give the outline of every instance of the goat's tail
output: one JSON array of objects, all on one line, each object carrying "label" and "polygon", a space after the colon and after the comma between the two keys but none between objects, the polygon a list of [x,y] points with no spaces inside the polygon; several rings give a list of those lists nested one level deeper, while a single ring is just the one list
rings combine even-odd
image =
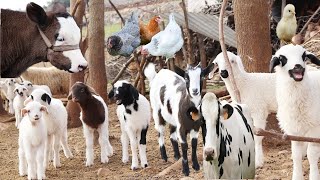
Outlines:
[{"label": "goat's tail", "polygon": [[157,73],[155,69],[155,64],[150,62],[146,67],[144,71],[144,73],[147,78],[150,82],[153,80]]}]

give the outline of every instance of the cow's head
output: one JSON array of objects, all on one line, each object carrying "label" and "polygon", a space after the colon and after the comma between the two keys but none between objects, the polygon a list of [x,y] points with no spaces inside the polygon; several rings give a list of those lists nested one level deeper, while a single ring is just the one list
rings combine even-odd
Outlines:
[{"label": "cow's head", "polygon": [[46,43],[47,56],[47,60],[51,62],[51,64],[55,66],[59,69],[68,71],[72,73],[79,72],[83,70],[87,67],[88,63],[83,56],[79,48],[81,36],[80,30],[72,16],[66,12],[50,12],[46,13],[43,8],[36,4],[32,2],[27,5],[26,11],[28,18],[36,25],[39,31],[39,37],[41,36],[43,42],[40,43]]}]

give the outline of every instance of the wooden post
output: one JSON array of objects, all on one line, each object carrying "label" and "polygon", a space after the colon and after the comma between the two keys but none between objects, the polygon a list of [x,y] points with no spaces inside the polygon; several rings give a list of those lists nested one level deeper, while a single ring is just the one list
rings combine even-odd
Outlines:
[{"label": "wooden post", "polygon": [[[204,39],[202,35],[198,33],[197,34],[198,42],[199,52],[200,56],[201,68],[205,68],[207,65],[206,53],[205,52],[204,41],[203,41]],[[204,79],[202,89],[205,90],[206,88],[206,79]]]},{"label": "wooden post", "polygon": [[223,54],[226,64],[226,68],[229,73],[231,85],[233,90],[234,91],[236,96],[235,99],[238,103],[241,103],[240,93],[238,89],[237,88],[236,83],[234,79],[232,68],[230,62],[228,58],[225,44],[224,39],[224,35],[223,26],[224,28],[223,19],[227,3],[228,0],[223,0],[223,1],[220,13],[219,20],[219,38],[220,44]]}]

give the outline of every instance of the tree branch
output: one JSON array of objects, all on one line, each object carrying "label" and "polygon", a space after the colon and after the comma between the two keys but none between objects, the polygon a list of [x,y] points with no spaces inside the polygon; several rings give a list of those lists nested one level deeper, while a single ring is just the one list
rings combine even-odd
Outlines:
[{"label": "tree branch", "polygon": [[254,134],[258,136],[265,136],[274,138],[279,139],[279,138],[283,140],[298,141],[307,142],[320,143],[320,138],[305,137],[289,135],[285,134],[278,133],[264,130],[260,128],[258,128],[254,130]]},{"label": "tree branch", "polygon": [[118,15],[120,18],[123,26],[125,23],[125,22],[122,16],[116,7],[112,2],[111,0],[108,0],[111,5]]},{"label": "tree branch", "polygon": [[77,0],[77,1],[71,13],[72,18],[74,16],[76,12],[78,7],[82,0]]},{"label": "tree branch", "polygon": [[314,17],[320,10],[320,5],[318,8],[308,20],[303,27],[300,32],[300,34],[306,29],[308,25]]},{"label": "tree branch", "polygon": [[224,34],[223,27],[224,27],[223,22],[223,18],[224,16],[227,3],[228,0],[223,0],[223,1],[220,13],[219,20],[219,40],[221,48],[226,64],[226,68],[229,73],[231,85],[232,85],[232,89],[235,93],[236,96],[235,99],[238,103],[241,103],[240,93],[238,89],[237,88],[236,82],[235,82],[231,65],[228,57],[227,54],[224,38]]}]

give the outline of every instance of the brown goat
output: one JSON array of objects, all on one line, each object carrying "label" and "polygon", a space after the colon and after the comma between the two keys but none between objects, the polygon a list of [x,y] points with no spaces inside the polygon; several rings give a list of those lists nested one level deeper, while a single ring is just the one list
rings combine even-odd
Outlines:
[{"label": "brown goat", "polygon": [[19,76],[23,72],[32,65],[42,61],[49,61],[59,69],[68,71],[72,73],[81,71],[87,67],[87,63],[84,58],[79,48],[79,44],[81,36],[80,30],[71,16],[65,12],[50,12],[46,13],[43,8],[36,4],[31,2],[26,6],[26,12],[23,12],[1,9],[1,39],[2,39],[0,47],[1,51],[1,76],[6,78]]}]

